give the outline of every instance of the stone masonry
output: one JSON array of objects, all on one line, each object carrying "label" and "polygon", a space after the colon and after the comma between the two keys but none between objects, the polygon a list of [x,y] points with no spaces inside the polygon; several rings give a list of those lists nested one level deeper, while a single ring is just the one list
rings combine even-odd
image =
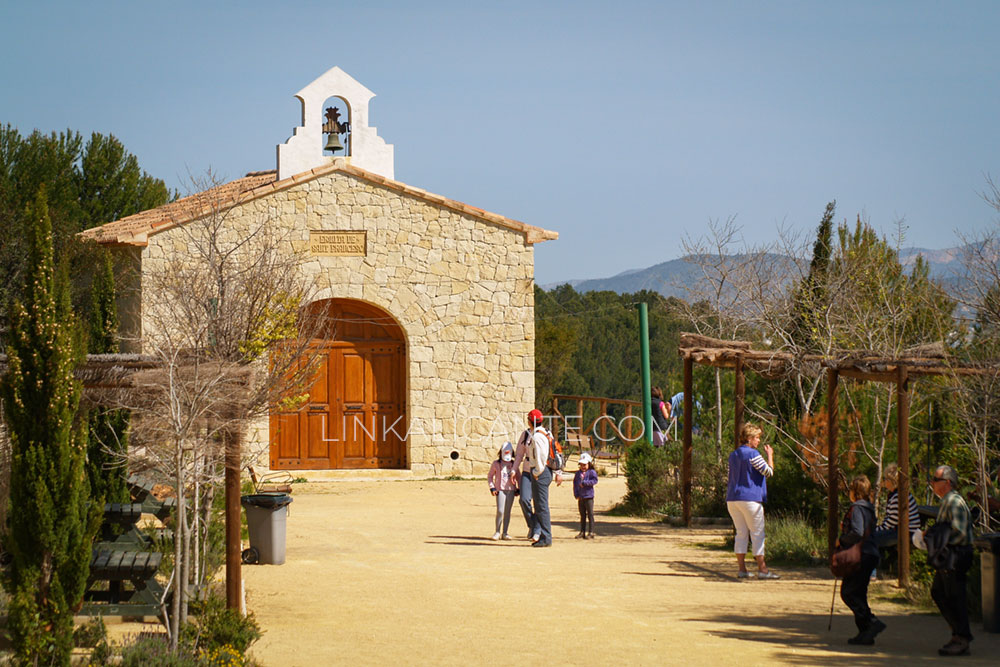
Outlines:
[{"label": "stone masonry", "polygon": [[[408,463],[414,473],[440,475],[484,475],[504,440],[516,438],[534,401],[533,241],[556,237],[552,232],[518,225],[548,235],[534,239],[528,231],[490,221],[484,212],[451,202],[348,167],[340,161],[342,168],[314,170],[280,182],[287,185],[238,203],[225,216],[235,233],[262,218],[291,230],[296,250],[305,252],[302,271],[318,281],[318,298],[348,298],[368,302],[392,314],[406,334]],[[309,256],[309,231],[367,231],[367,255],[354,257]],[[167,225],[165,230],[150,232],[141,255],[142,272],[155,271],[161,263],[179,261],[189,252],[180,229]],[[257,439],[267,437],[266,423],[255,430]],[[142,294],[144,304],[156,295]]]}]

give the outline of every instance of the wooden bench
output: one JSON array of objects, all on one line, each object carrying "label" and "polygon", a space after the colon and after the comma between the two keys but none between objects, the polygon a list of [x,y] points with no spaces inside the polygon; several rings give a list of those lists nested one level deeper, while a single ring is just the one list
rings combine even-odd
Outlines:
[{"label": "wooden bench", "polygon": [[[162,586],[156,579],[156,574],[164,556],[158,552],[106,549],[93,549],[90,567],[90,575],[81,613],[91,615],[113,615],[131,617],[159,616],[161,599],[164,591]],[[95,589],[93,585],[102,581],[108,581],[108,591]],[[131,585],[131,589],[124,587],[125,582]]]},{"label": "wooden bench", "polygon": [[566,428],[563,442],[565,459],[568,461],[571,454],[575,448],[577,459],[581,453],[585,451],[591,451],[592,443],[590,436],[580,434],[577,430]]},{"label": "wooden bench", "polygon": [[114,550],[100,550],[96,549],[92,552],[91,567],[91,577],[114,581],[131,581],[136,582],[149,578],[155,574],[162,560],[163,554],[159,552],[149,552]]},{"label": "wooden bench", "polygon": [[[936,520],[940,506],[934,505],[917,505],[917,511],[919,516],[921,528],[926,528],[928,521]],[[894,528],[893,534],[881,536],[876,538],[876,542],[880,549],[889,549],[897,547],[898,537]],[[981,514],[981,508],[977,506],[970,507],[970,521],[973,525],[977,522]]]},{"label": "wooden bench", "polygon": [[138,475],[134,474],[128,477],[127,482],[133,498],[136,502],[142,505],[142,513],[150,514],[162,521],[166,520],[176,507],[177,501],[175,497],[166,498],[162,501],[158,500],[152,493],[154,483]]},{"label": "wooden bench", "polygon": [[615,476],[617,477],[620,473],[620,459],[623,452],[623,447],[619,444],[611,442],[604,444],[604,448],[593,453],[594,459],[610,461],[614,459],[615,465]]},{"label": "wooden bench", "polygon": [[[932,519],[936,520],[939,510],[939,505],[918,505],[917,509],[921,519],[921,525],[925,526],[927,522]],[[973,504],[970,508],[970,523],[974,524],[981,518],[982,510],[980,506]]]},{"label": "wooden bench", "polygon": [[589,451],[595,460],[610,461],[615,460],[615,475],[619,475],[619,461],[621,457],[623,447],[612,442],[602,443],[602,449],[595,450],[595,442],[592,436],[579,433],[578,430],[566,428],[563,444],[567,462],[571,452],[575,449],[577,455],[585,451]]},{"label": "wooden bench", "polygon": [[168,518],[176,506],[176,497],[160,501],[152,493],[154,483],[138,475],[130,475],[127,481],[134,503],[106,503],[99,539],[93,547],[90,572],[81,613],[89,615],[117,615],[131,617],[157,617],[161,614],[160,604],[164,589],[156,579],[156,574],[164,556],[153,549],[153,539],[139,530],[137,525],[143,514],[155,516],[162,521]]},{"label": "wooden bench", "polygon": [[142,503],[106,503],[104,507],[104,519],[105,523],[111,523],[119,525],[128,526],[136,524],[141,517],[142,511]]}]

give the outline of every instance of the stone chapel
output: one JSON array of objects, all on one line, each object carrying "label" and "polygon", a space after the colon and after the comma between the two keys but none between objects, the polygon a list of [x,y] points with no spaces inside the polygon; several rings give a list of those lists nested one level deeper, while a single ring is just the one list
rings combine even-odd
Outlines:
[{"label": "stone chapel", "polygon": [[[516,437],[534,400],[534,244],[558,238],[558,234],[395,181],[393,150],[369,123],[369,104],[374,94],[336,66],[296,94],[302,109],[302,123],[278,150],[276,170],[256,172],[198,194],[85,231],[83,235],[127,257],[140,276],[185,255],[184,235],[177,230],[205,215],[204,198],[228,210],[226,218],[238,229],[241,217],[268,215],[272,224],[284,226],[307,253],[302,270],[323,279],[325,285],[309,308],[321,308],[341,322],[331,340],[321,340],[321,367],[306,403],[295,413],[271,413],[267,424],[256,429],[272,470],[401,469],[427,475],[484,474],[504,440]],[[141,277],[134,296],[122,305],[123,335],[142,341],[143,304],[156,295],[141,293]]]}]

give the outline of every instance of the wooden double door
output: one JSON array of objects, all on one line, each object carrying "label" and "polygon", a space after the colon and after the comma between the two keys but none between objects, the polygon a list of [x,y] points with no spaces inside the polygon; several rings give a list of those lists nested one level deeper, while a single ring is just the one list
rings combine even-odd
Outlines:
[{"label": "wooden double door", "polygon": [[406,430],[404,344],[398,341],[317,341],[318,360],[315,377],[306,403],[296,412],[272,414],[270,422],[271,440],[271,469],[333,469],[406,468]]}]

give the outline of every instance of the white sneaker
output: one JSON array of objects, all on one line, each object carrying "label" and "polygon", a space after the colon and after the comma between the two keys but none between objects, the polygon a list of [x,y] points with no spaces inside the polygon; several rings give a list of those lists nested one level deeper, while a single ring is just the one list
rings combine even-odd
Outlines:
[{"label": "white sneaker", "polygon": [[502,540],[512,540],[511,536],[507,534],[503,534],[505,535],[502,535]]},{"label": "white sneaker", "polygon": [[539,542],[541,536],[539,532],[538,534],[534,534],[531,539],[531,543],[535,543]]},{"label": "white sneaker", "polygon": [[495,541],[501,540],[500,539],[501,536],[499,532],[495,532],[492,537],[491,539]]}]

